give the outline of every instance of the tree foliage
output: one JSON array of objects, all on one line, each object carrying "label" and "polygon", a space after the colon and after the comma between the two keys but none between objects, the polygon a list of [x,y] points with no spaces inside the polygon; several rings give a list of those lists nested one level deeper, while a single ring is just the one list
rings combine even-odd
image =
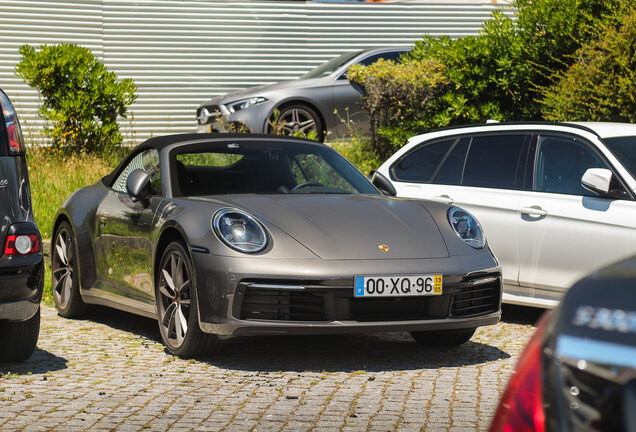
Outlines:
[{"label": "tree foliage", "polygon": [[[421,122],[426,120],[430,105],[445,87],[447,82],[443,73],[443,66],[434,60],[410,61],[400,64],[382,59],[367,67],[355,65],[350,68],[347,73],[348,79],[361,87],[365,95],[362,100],[362,106],[370,115],[372,132],[374,139],[372,145],[380,157],[386,157],[401,146],[407,136],[403,135],[409,130],[426,129],[432,125]],[[407,125],[407,128],[393,129],[394,124]]]},{"label": "tree foliage", "polygon": [[573,57],[574,63],[565,71],[560,71],[554,74],[554,84],[545,89],[542,101],[543,112],[546,119],[561,121],[613,121],[636,122],[636,8],[619,8],[607,21],[590,30],[593,37],[580,48]]},{"label": "tree foliage", "polygon": [[[601,33],[589,29],[600,28],[613,18],[619,3],[629,4],[629,0],[513,0],[514,16],[504,11],[497,11],[485,22],[479,35],[455,39],[444,37],[435,38],[426,35],[414,45],[410,60],[394,66],[389,76],[379,68],[367,67],[367,71],[349,75],[351,80],[361,85],[365,90],[364,105],[374,118],[372,99],[394,100],[393,104],[379,110],[394,112],[400,90],[399,78],[402,70],[408,70],[417,78],[417,67],[424,86],[429,79],[430,64],[436,64],[437,82],[444,83],[435,87],[434,97],[425,94],[426,99],[410,100],[407,105],[418,108],[408,117],[380,114],[386,122],[375,130],[379,138],[388,137],[392,148],[405,144],[407,137],[439,127],[483,122],[490,119],[505,121],[543,120],[543,110],[548,109],[543,98],[555,96],[548,89],[567,91],[564,74],[576,60],[578,50],[598,39]],[[384,84],[375,86],[383,97],[369,93],[369,84],[375,80]],[[620,81],[625,89],[631,77]],[[555,110],[550,108],[549,118],[555,118]],[[625,48],[632,42],[627,39],[624,43]],[[581,62],[579,77],[584,67]],[[417,98],[417,94],[407,96]]]},{"label": "tree foliage", "polygon": [[16,67],[16,73],[32,87],[38,90],[42,99],[42,105],[39,110],[40,115],[52,123],[45,133],[51,138],[53,146],[62,148],[64,151],[78,153],[82,151],[93,153],[101,152],[120,144],[123,140],[117,121],[118,116],[125,117],[129,106],[136,98],[136,86],[131,79],[117,80],[116,74],[108,71],[89,49],[72,44],[62,44],[53,46],[41,45],[38,51],[32,46],[24,45],[20,47],[21,60]]}]

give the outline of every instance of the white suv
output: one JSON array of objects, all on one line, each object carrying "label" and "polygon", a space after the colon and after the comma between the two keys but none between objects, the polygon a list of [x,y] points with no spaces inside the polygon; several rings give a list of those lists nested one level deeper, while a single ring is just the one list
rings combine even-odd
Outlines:
[{"label": "white suv", "polygon": [[636,253],[636,125],[615,123],[502,123],[452,128],[416,136],[379,168],[378,173],[389,179],[399,196],[434,200],[460,206],[474,214],[481,223],[491,248],[502,264],[504,281],[503,302],[554,308],[568,286],[595,269]]}]

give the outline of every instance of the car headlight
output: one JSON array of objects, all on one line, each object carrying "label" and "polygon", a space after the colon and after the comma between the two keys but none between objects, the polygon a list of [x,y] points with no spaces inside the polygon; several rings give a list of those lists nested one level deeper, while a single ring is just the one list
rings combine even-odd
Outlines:
[{"label": "car headlight", "polygon": [[268,99],[264,97],[251,97],[253,98],[244,99],[226,104],[226,106],[231,113],[235,113],[237,111],[243,110],[250,107],[267,101]]},{"label": "car headlight", "polygon": [[220,239],[228,246],[240,252],[247,253],[255,253],[264,249],[267,244],[267,236],[263,227],[255,218],[242,210],[230,208],[225,208],[216,212],[212,220],[212,225],[215,232]]},{"label": "car headlight", "polygon": [[448,215],[449,221],[454,230],[461,239],[466,243],[476,249],[484,248],[485,244],[485,237],[482,229],[479,223],[471,214],[460,208],[456,207],[449,208]]}]

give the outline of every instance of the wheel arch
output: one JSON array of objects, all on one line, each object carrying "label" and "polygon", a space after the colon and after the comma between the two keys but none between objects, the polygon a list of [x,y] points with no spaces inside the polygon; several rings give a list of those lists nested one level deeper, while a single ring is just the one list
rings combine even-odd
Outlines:
[{"label": "wheel arch", "polygon": [[[64,221],[69,225],[74,238],[77,257],[77,267],[75,270],[79,275],[78,282],[79,280],[80,295],[86,290],[91,288],[96,279],[94,258],[93,251],[93,246],[90,240],[79,232],[80,227],[76,226],[71,216],[62,207],[58,212],[54,220],[51,241],[51,256],[52,256],[58,228]],[[80,250],[87,250],[91,253],[79,253]],[[91,274],[90,269],[93,270]]]},{"label": "wheel arch", "polygon": [[169,244],[174,241],[178,241],[182,243],[192,263],[192,258],[190,249],[188,246],[188,242],[187,237],[182,227],[176,224],[170,224],[163,228],[157,240],[153,258],[153,283],[156,283],[157,268],[159,267],[160,261],[163,254]]}]

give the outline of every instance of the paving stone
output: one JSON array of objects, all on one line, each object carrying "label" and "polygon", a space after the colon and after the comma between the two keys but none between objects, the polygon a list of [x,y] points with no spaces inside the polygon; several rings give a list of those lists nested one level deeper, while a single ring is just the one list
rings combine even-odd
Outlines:
[{"label": "paving stone", "polygon": [[207,357],[187,361],[169,355],[161,344],[156,322],[109,309],[98,308],[87,320],[70,320],[59,317],[54,308],[43,306],[40,338],[35,354],[25,363],[0,365],[0,431],[24,430],[36,432],[53,430],[70,431],[114,430],[121,431],[306,431],[417,431],[482,430],[486,429],[514,364],[534,328],[527,322],[504,322],[478,330],[469,343],[457,348],[421,348],[405,333],[387,333],[368,335],[251,338],[223,344]]}]

